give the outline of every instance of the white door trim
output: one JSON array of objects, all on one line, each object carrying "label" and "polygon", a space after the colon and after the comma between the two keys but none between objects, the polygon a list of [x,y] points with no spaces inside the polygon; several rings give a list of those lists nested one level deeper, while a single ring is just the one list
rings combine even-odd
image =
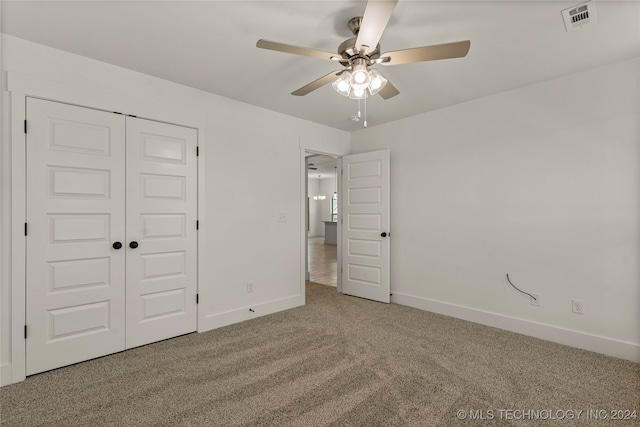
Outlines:
[{"label": "white door trim", "polygon": [[[11,93],[10,121],[11,127],[10,155],[2,157],[2,170],[11,170],[11,180],[2,180],[2,194],[10,194],[10,218],[3,216],[1,226],[10,238],[8,257],[3,257],[0,271],[10,271],[8,278],[11,282],[11,312],[10,363],[2,366],[1,386],[25,380],[25,368],[26,342],[24,338],[25,315],[25,265],[26,261],[24,227],[26,215],[26,186],[25,177],[26,169],[24,121],[26,120],[26,98],[30,97],[43,99],[90,108],[133,115],[143,118],[194,128],[198,131],[199,156],[198,179],[198,218],[204,218],[205,144],[199,143],[205,141],[206,117],[202,112],[163,106],[155,103],[128,98],[126,93],[91,87],[76,86],[14,72],[7,71],[7,91]],[[204,239],[198,239],[198,281],[201,276],[199,259],[206,258]],[[198,310],[198,329],[200,325],[204,310]],[[200,231],[207,225],[201,221]]]}]

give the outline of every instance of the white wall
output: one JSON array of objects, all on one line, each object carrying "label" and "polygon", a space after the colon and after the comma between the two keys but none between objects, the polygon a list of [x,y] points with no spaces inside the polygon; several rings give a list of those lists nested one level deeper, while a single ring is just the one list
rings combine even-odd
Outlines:
[{"label": "white wall", "polygon": [[[200,263],[200,309],[205,311],[198,328],[204,330],[249,318],[248,307],[253,307],[257,316],[301,304],[301,270],[300,259],[304,212],[302,178],[304,174],[304,150],[308,149],[341,155],[350,151],[350,137],[347,133],[245,104],[142,74],[8,36],[2,35],[2,77],[4,90],[7,70],[29,75],[79,88],[88,93],[121,94],[122,109],[132,114],[131,106],[142,102],[202,115],[205,119],[204,139],[200,141],[206,173],[202,202],[206,216],[201,221],[200,239],[204,240]],[[2,384],[6,383],[11,361],[10,332],[11,308],[7,303],[11,300],[9,231],[12,227],[21,226],[25,219],[17,218],[10,224],[10,191],[24,191],[10,186],[10,164],[9,95],[2,90],[2,253],[1,284],[2,304],[0,338],[2,373]],[[248,279],[254,281],[254,293],[245,292]],[[287,213],[287,223],[278,223],[278,213]]]},{"label": "white wall", "polygon": [[[336,181],[334,177],[314,178],[310,176],[309,181],[310,211],[310,227],[309,236],[312,237],[324,236],[324,225],[322,221],[331,221],[331,199],[336,189],[335,184]],[[327,198],[323,200],[314,200],[313,195],[323,195]]]},{"label": "white wall", "polygon": [[323,221],[331,221],[331,199],[334,193],[335,189],[335,183],[336,181],[334,177],[327,177],[320,180],[320,186],[321,194],[325,194],[326,199],[322,201],[320,209],[321,209],[320,220]]},{"label": "white wall", "polygon": [[321,209],[321,201],[313,199],[313,196],[320,195],[320,183],[321,179],[316,177],[308,177],[308,183],[309,207],[309,237],[317,237],[324,236],[324,227],[320,219]]},{"label": "white wall", "polygon": [[[640,121],[639,58],[575,74],[353,133],[351,146],[354,153],[390,148],[391,152],[391,243],[391,285],[394,301],[625,358],[640,361]],[[541,308],[530,306],[529,298],[518,293],[505,280],[506,272],[521,289],[541,294]],[[571,298],[584,300],[584,315],[571,313]]]}]

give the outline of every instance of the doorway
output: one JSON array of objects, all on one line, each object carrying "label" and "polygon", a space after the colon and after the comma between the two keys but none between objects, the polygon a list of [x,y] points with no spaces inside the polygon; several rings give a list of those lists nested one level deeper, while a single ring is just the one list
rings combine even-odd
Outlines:
[{"label": "doorway", "polygon": [[338,252],[337,226],[339,204],[338,206],[337,158],[325,155],[306,152],[305,156],[307,175],[307,260],[308,267],[306,280],[330,286],[337,287],[338,283],[338,264],[337,260]]}]

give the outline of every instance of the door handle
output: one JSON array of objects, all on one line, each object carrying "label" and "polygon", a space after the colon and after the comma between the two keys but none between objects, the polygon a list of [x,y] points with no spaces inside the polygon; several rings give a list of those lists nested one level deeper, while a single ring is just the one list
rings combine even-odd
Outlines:
[{"label": "door handle", "polygon": [[130,248],[134,249],[138,247],[138,242],[134,241],[131,241],[129,245]]},{"label": "door handle", "polygon": [[387,237],[387,233],[386,232],[382,232],[381,235],[382,238]]},{"label": "door handle", "polygon": [[112,249],[118,250],[122,248],[122,243],[118,241],[117,241],[115,242],[114,242],[112,246],[114,248]]}]

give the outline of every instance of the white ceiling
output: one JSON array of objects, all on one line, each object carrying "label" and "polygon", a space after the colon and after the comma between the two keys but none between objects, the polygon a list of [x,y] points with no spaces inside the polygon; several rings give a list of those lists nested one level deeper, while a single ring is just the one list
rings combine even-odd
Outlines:
[{"label": "white ceiling", "polygon": [[[254,46],[259,38],[333,52],[341,42],[351,36],[346,24],[349,19],[363,13],[366,1],[70,1],[2,1],[2,32],[283,113],[348,131],[360,129],[363,123],[354,124],[348,119],[357,112],[357,102],[337,95],[329,84],[304,97],[291,96],[292,91],[339,67],[334,62],[259,49]],[[378,97],[369,98],[368,107],[368,127],[640,55],[640,1],[597,1],[598,23],[574,32],[565,31],[560,11],[582,1],[418,1],[400,0],[380,42],[382,52],[469,39],[472,47],[466,58],[385,67],[378,66],[400,91],[400,95],[386,101]]]},{"label": "white ceiling", "polygon": [[324,178],[335,177],[337,162],[336,158],[331,157],[327,156],[307,153],[306,160],[309,165],[313,164],[312,168],[313,167],[318,169],[314,170],[308,169],[308,178],[317,178],[321,179]]}]

